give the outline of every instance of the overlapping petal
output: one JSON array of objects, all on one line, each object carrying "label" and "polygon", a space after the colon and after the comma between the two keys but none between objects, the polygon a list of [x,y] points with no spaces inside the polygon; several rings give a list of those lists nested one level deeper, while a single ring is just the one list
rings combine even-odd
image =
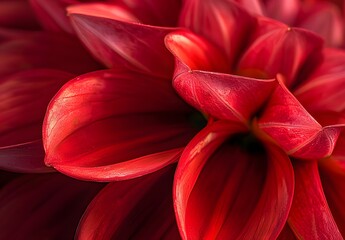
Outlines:
[{"label": "overlapping petal", "polygon": [[345,87],[344,89],[345,81],[345,52],[337,49],[326,48],[323,52],[322,61],[315,69],[311,75],[296,88],[293,92],[297,99],[310,111],[328,111],[343,112],[345,109]]},{"label": "overlapping petal", "polygon": [[94,183],[80,182],[62,175],[56,173],[52,174],[47,174],[27,175],[11,181],[5,187],[1,188],[0,195],[0,223],[1,227],[0,236],[1,239],[26,239],[30,238],[37,239],[72,239],[79,221],[88,204],[103,186],[102,184]]},{"label": "overlapping petal", "polygon": [[246,43],[244,40],[248,36],[249,32],[254,31],[255,25],[255,19],[243,9],[239,5],[233,1],[213,0],[186,0],[184,2],[180,16],[180,25],[190,29],[194,32],[204,37],[221,49],[223,49],[228,59],[230,67]]},{"label": "overlapping petal", "polygon": [[192,111],[174,92],[169,82],[159,78],[155,78],[132,72],[119,72],[108,70],[83,75],[66,84],[59,92],[50,103],[44,124],[43,135],[46,154],[46,163],[71,176],[84,179],[104,181],[118,179],[124,179],[142,175],[156,170],[176,161],[183,146],[184,146],[197,129],[193,128],[188,119]]},{"label": "overlapping petal", "polygon": [[98,59],[110,68],[125,68],[159,77],[171,78],[173,70],[173,58],[164,45],[164,36],[176,28],[159,27],[130,22],[128,21],[123,21],[123,13],[118,17],[109,18],[109,14],[105,15],[104,12],[100,13],[98,11],[96,16],[91,13],[94,5],[79,5],[69,8],[68,11],[73,25],[79,37],[94,55]]},{"label": "overlapping petal", "polygon": [[331,115],[327,115],[327,122],[323,125],[316,120],[317,115],[312,116],[298,101],[287,89],[280,80],[279,84],[273,93],[258,122],[259,124],[259,128],[269,135],[275,141],[289,154],[297,158],[310,159],[316,159],[329,156],[333,150],[337,139],[344,126],[344,121],[339,121],[338,116],[334,117]]},{"label": "overlapping petal", "polygon": [[290,226],[298,238],[305,239],[343,239],[326,201],[322,188],[317,166],[317,162],[313,161],[307,162],[297,161],[294,163],[295,181],[295,188],[294,199],[291,208],[288,221]]},{"label": "overlapping petal", "polygon": [[312,57],[313,54],[317,54],[321,49],[323,43],[321,38],[310,32],[302,29],[292,28],[285,26],[278,29],[277,28],[258,37],[250,46],[242,56],[238,65],[238,72],[243,75],[252,76],[253,74],[258,72],[269,78],[275,77],[279,73],[285,76],[285,84],[289,87],[293,85],[296,81],[297,76],[300,72],[307,59]]},{"label": "overlapping petal", "polygon": [[167,239],[176,240],[180,238],[173,209],[172,195],[171,188],[172,190],[173,175],[175,167],[167,167],[169,168],[142,177],[126,181],[110,183],[98,194],[88,207],[80,223],[77,233],[77,239],[89,240],[94,239],[128,239],[132,238],[139,239]]},{"label": "overlapping petal", "polygon": [[185,149],[179,162],[175,176],[174,191],[175,209],[181,234],[184,239],[229,239],[276,238],[284,226],[289,210],[292,199],[294,184],[292,167],[287,156],[277,148],[267,145],[266,153],[260,151],[252,154],[240,148],[237,140],[231,141],[225,141],[236,133],[244,132],[245,128],[239,124],[219,121],[206,127],[195,137]]},{"label": "overlapping petal", "polygon": [[62,71],[43,69],[23,71],[9,76],[0,81],[0,152],[0,168],[13,171],[30,172],[51,171],[44,166],[44,152],[41,139],[42,135],[41,130],[46,108],[49,102],[62,85],[75,76]]}]

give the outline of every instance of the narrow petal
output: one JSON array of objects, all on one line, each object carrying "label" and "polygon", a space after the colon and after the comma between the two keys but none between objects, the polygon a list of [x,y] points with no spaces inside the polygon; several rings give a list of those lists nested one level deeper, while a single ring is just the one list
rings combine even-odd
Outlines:
[{"label": "narrow petal", "polygon": [[246,51],[243,55],[238,65],[238,71],[241,73],[261,72],[266,73],[267,77],[274,77],[279,73],[283,75],[285,79],[285,84],[289,87],[295,83],[297,76],[308,58],[312,58],[312,54],[317,54],[320,50],[322,46],[322,39],[316,35],[303,29],[291,28],[286,26],[279,29],[276,29],[257,38]]},{"label": "narrow petal", "polygon": [[[34,10],[36,15],[39,20],[41,25],[48,31],[61,32],[74,33],[73,29],[70,22],[66,16],[66,8],[69,4],[65,1],[61,0],[52,0],[48,1],[42,0],[29,0],[33,10]],[[78,3],[78,1],[74,1],[74,3]]]},{"label": "narrow petal", "polygon": [[109,18],[109,14],[100,16],[99,11],[96,16],[90,13],[93,5],[77,5],[68,9],[69,15],[76,32],[80,38],[93,54],[96,58],[110,68],[125,68],[159,77],[171,78],[174,66],[173,62],[173,58],[164,45],[164,37],[170,32],[177,29],[171,28],[158,27],[125,21],[123,21],[123,13],[118,17]]},{"label": "narrow petal", "polygon": [[294,165],[295,179],[295,194],[289,216],[289,225],[298,237],[302,239],[342,239],[342,237],[332,215],[323,192],[317,166],[317,162],[313,161],[308,162],[296,161]]},{"label": "narrow petal", "polygon": [[234,134],[245,131],[241,125],[226,123],[218,121],[208,126],[195,137],[185,149],[179,162],[175,176],[174,193],[175,209],[181,234],[184,239],[243,239],[264,238],[275,239],[285,225],[293,195],[293,173],[290,161],[286,155],[278,149],[272,146],[267,147],[267,156],[264,152],[248,153],[238,145],[238,139],[230,139]]},{"label": "narrow petal", "polygon": [[[67,83],[52,100],[48,108],[43,129],[43,135],[47,164],[62,170],[74,177],[92,180],[105,181],[111,179],[129,178],[129,176],[139,176],[156,170],[176,161],[179,153],[179,148],[184,146],[197,129],[194,129],[188,119],[191,109],[177,97],[169,82],[164,80],[150,77],[130,72],[117,72],[109,70],[83,75]],[[121,173],[125,168],[126,174]]]},{"label": "narrow petal", "polygon": [[242,40],[247,38],[250,31],[252,31],[255,25],[255,21],[253,17],[236,3],[232,1],[214,0],[185,0],[180,17],[180,25],[188,28],[212,42],[221,49],[223,49],[229,61],[230,67],[244,46],[245,42]]},{"label": "narrow petal", "polygon": [[293,92],[296,97],[308,110],[315,111],[319,110],[326,111],[326,110],[331,111],[341,112],[345,110],[345,88],[343,87],[345,83],[345,51],[338,49],[325,48],[323,52],[321,64],[316,67],[314,72],[302,83]]},{"label": "narrow petal", "polygon": [[163,239],[180,239],[173,209],[172,195],[171,191],[173,179],[174,167],[170,167],[143,177],[125,181],[110,183],[98,194],[88,207],[79,225],[76,238],[85,240],[98,239],[150,239],[154,240]]},{"label": "narrow petal", "polygon": [[80,182],[62,175],[56,173],[52,174],[32,174],[21,177],[11,181],[5,187],[1,188],[0,195],[0,224],[1,226],[0,239],[26,239],[30,238],[39,239],[73,239],[73,237],[79,221],[88,204],[103,186],[102,184],[85,182]]},{"label": "narrow petal", "polygon": [[260,129],[270,136],[275,141],[289,154],[297,158],[310,159],[316,159],[326,157],[330,155],[334,149],[335,143],[340,133],[344,127],[344,124],[339,124],[336,120],[332,123],[323,126],[310,114],[286,88],[281,81],[280,81],[258,121]]}]

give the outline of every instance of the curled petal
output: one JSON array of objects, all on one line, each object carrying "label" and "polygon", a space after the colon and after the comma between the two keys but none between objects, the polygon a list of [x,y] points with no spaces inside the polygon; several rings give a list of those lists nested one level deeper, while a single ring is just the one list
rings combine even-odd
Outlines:
[{"label": "curled petal", "polygon": [[202,130],[190,143],[185,149],[182,155],[175,175],[174,192],[175,209],[181,234],[184,239],[241,239],[264,238],[275,239],[285,225],[293,195],[293,173],[291,164],[287,156],[277,148],[271,146],[267,146],[267,154],[249,154],[236,145],[237,141],[225,140],[234,134],[242,132],[246,130],[239,124],[218,121]]},{"label": "curled petal", "polygon": [[170,28],[158,27],[123,21],[124,15],[122,14],[118,17],[109,18],[109,14],[105,15],[104,12],[95,14],[92,13],[93,5],[85,5],[78,5],[68,8],[68,12],[74,27],[79,37],[94,55],[98,59],[109,68],[125,68],[159,77],[171,78],[174,66],[173,62],[173,58],[164,45],[164,37],[170,32],[177,29]]},{"label": "curled petal", "polygon": [[0,239],[27,239],[28,237],[38,239],[73,239],[78,223],[88,204],[104,185],[97,183],[81,182],[56,173],[52,174],[32,174],[17,178],[8,183],[5,187],[1,188],[0,195],[0,224],[1,226]]},{"label": "curled petal", "polygon": [[214,0],[189,0],[184,2],[180,17],[180,25],[188,28],[212,42],[219,48],[224,50],[229,62],[230,67],[242,49],[245,43],[244,40],[255,25],[255,21],[253,17],[236,3],[232,1]]},{"label": "curled petal", "polygon": [[184,100],[202,112],[217,118],[240,122],[247,124],[250,118],[259,108],[268,97],[276,84],[274,79],[258,79],[226,74],[202,71],[191,71],[188,66],[177,58],[177,64],[175,72],[175,76],[173,82],[174,87]]},{"label": "curled petal", "polygon": [[172,197],[171,191],[173,179],[174,168],[170,167],[157,172],[132,180],[109,183],[94,199],[88,207],[79,225],[77,232],[77,239],[89,240],[94,239],[128,239],[132,238],[139,239],[180,239],[173,209]]},{"label": "curled petal", "polygon": [[330,155],[334,149],[335,143],[340,133],[345,125],[338,123],[338,119],[329,119],[328,125],[323,126],[309,113],[287,89],[280,80],[280,82],[273,93],[258,122],[260,128],[282,147],[287,153],[297,158],[310,159],[316,159],[326,157]]},{"label": "curled petal", "polygon": [[91,180],[103,181],[128,178],[142,175],[156,170],[176,161],[180,150],[194,133],[197,129],[193,128],[188,119],[191,109],[179,99],[168,81],[129,72],[117,72],[108,70],[83,75],[67,83],[53,99],[48,107],[43,129],[43,136],[46,153],[46,163],[74,177]]},{"label": "curled petal", "polygon": [[320,50],[322,46],[322,39],[316,35],[303,29],[292,28],[285,26],[266,33],[257,38],[246,51],[243,55],[238,65],[238,72],[251,76],[251,72],[261,72],[265,73],[267,77],[274,77],[279,73],[285,77],[285,84],[289,87],[296,82],[297,75],[309,57],[313,54],[317,54]]},{"label": "curled petal", "polygon": [[297,99],[310,111],[332,111],[341,112],[345,110],[345,88],[343,87],[345,83],[345,53],[343,50],[326,48],[323,52],[322,60],[321,64],[317,66],[314,72],[303,82],[293,92]]},{"label": "curled petal", "polygon": [[323,192],[317,167],[317,162],[315,161],[306,162],[300,161],[296,161],[294,165],[295,179],[295,193],[288,220],[291,228],[299,238],[304,239],[342,239],[342,237],[330,210]]}]

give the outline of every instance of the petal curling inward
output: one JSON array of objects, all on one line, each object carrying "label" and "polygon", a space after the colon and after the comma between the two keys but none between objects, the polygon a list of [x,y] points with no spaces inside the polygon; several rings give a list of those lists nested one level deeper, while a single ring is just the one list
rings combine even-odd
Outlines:
[{"label": "petal curling inward", "polygon": [[334,240],[343,239],[335,222],[324,195],[321,184],[316,161],[295,161],[294,165],[295,179],[295,192],[293,201],[290,212],[288,221],[291,228],[300,239],[330,239]]},{"label": "petal curling inward", "polygon": [[79,5],[68,10],[71,20],[76,32],[80,38],[93,54],[96,58],[110,68],[125,68],[159,77],[163,77],[171,79],[174,65],[172,56],[166,48],[164,44],[164,37],[170,32],[177,28],[170,28],[158,27],[130,22],[125,22],[121,19],[101,17],[84,14],[88,5]]},{"label": "petal curling inward", "polygon": [[73,177],[91,180],[104,181],[129,178],[142,175],[156,170],[176,161],[180,153],[180,148],[184,146],[197,130],[189,122],[188,117],[192,109],[178,97],[168,81],[146,76],[132,72],[118,72],[107,70],[87,74],[80,76],[66,84],[53,99],[48,107],[43,129],[44,146],[46,151],[46,163]]},{"label": "petal curling inward", "polygon": [[285,80],[285,84],[288,88],[296,82],[296,78],[307,59],[312,58],[313,54],[317,54],[321,49],[323,42],[321,38],[311,32],[302,29],[292,28],[286,26],[279,29],[276,29],[263,35],[258,37],[251,45],[242,56],[237,67],[237,71],[241,73],[252,72],[263,72],[267,74],[267,77],[274,77],[278,74],[282,74]]},{"label": "petal curling inward", "polygon": [[274,79],[258,79],[226,74],[204,71],[192,70],[177,58],[177,62],[173,84],[174,88],[185,101],[200,111],[217,118],[240,122],[246,124],[247,124],[250,119],[267,99],[277,83]]},{"label": "petal curling inward", "polygon": [[293,92],[296,97],[308,110],[315,111],[330,111],[341,112],[345,111],[345,87],[344,89],[345,81],[345,52],[341,50],[337,49],[325,48],[322,55],[323,59],[320,65],[317,66],[314,72],[301,84]]},{"label": "petal curling inward", "polygon": [[0,189],[0,222],[1,228],[0,235],[0,239],[73,239],[78,223],[88,204],[103,186],[103,184],[77,181],[57,173],[52,174],[31,174],[16,178]]},{"label": "petal curling inward", "polygon": [[[345,125],[337,123],[338,119],[334,119],[335,123],[329,123],[325,126],[322,126],[298,101],[289,91],[284,85],[280,79],[279,82],[271,97],[258,120],[258,125],[261,130],[267,134],[290,155],[302,159],[318,159],[330,156],[335,146],[336,141],[340,133],[343,129]],[[333,118],[329,120],[332,122]]]},{"label": "petal curling inward", "polygon": [[289,158],[280,150],[273,146],[267,146],[267,155],[246,153],[236,142],[223,142],[233,134],[245,131],[243,127],[235,123],[230,124],[219,121],[206,127],[187,145],[181,157],[175,174],[174,191],[175,210],[181,235],[185,239],[245,239],[262,238],[275,239],[284,227],[292,200],[294,184],[292,167]]},{"label": "petal curling inward", "polygon": [[154,240],[163,239],[168,239],[175,240],[180,238],[173,209],[172,194],[171,190],[173,179],[173,175],[175,167],[168,167],[152,174],[131,180],[109,183],[94,199],[88,207],[79,225],[77,232],[76,239],[88,240],[107,239],[150,239]]},{"label": "petal curling inward", "polygon": [[184,2],[180,16],[180,24],[182,27],[186,27],[199,34],[215,44],[219,48],[224,50],[230,66],[231,66],[246,43],[243,39],[247,39],[249,32],[255,28],[255,20],[250,14],[236,3],[232,1],[216,0],[188,0]]}]

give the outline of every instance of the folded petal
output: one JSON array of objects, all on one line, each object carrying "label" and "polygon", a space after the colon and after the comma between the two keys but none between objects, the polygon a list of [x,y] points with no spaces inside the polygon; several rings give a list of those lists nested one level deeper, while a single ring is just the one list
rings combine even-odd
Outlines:
[{"label": "folded petal", "polygon": [[343,87],[345,83],[345,51],[338,49],[325,48],[322,57],[322,61],[315,69],[310,76],[297,87],[293,92],[296,97],[308,110],[315,111],[332,111],[341,112],[345,110],[345,88]]},{"label": "folded petal", "polygon": [[94,5],[78,5],[68,8],[69,15],[76,32],[80,38],[93,54],[96,58],[110,68],[125,68],[159,77],[171,78],[174,66],[173,62],[173,58],[164,45],[164,36],[176,29],[172,28],[158,27],[125,21],[123,21],[124,15],[119,13],[119,17],[114,16],[109,18],[110,15],[103,12],[92,13]]},{"label": "folded petal", "polygon": [[255,154],[246,150],[238,143],[242,140],[246,141],[246,136],[236,137],[233,135],[245,131],[243,127],[235,123],[224,122],[218,121],[202,130],[190,143],[185,149],[178,164],[177,170],[175,174],[174,193],[175,209],[181,234],[184,239],[243,239],[264,238],[275,239],[285,225],[293,195],[293,173],[289,158],[277,148],[270,146],[264,149],[259,145],[253,145]]},{"label": "folded petal", "polygon": [[156,170],[176,161],[180,151],[197,129],[193,127],[189,120],[191,110],[175,93],[169,82],[161,79],[146,76],[131,72],[119,72],[108,70],[83,75],[67,83],[52,100],[48,108],[43,129],[43,136],[46,153],[46,163],[74,177],[92,180],[102,181],[128,178],[142,175]]},{"label": "folded petal", "polygon": [[289,216],[289,224],[291,228],[299,238],[304,239],[343,239],[330,210],[323,192],[316,161],[302,162],[304,161],[297,161],[294,163],[295,181],[295,193]]},{"label": "folded petal", "polygon": [[[276,28],[272,31],[268,32],[264,31],[262,35],[257,37],[255,41],[251,45],[242,56],[239,62],[237,71],[243,74],[247,73],[250,77],[252,72],[261,72],[265,73],[267,77],[275,77],[278,73],[283,75],[285,79],[285,84],[289,87],[295,83],[297,79],[297,76],[300,72],[303,66],[309,58],[313,59],[312,54],[317,54],[320,50],[322,46],[322,39],[316,35],[303,29],[291,28],[287,26],[284,26],[280,28]],[[259,28],[258,32],[263,32]]]},{"label": "folded petal", "polygon": [[246,43],[246,42],[242,40],[247,38],[250,31],[253,31],[255,24],[254,18],[245,10],[236,3],[232,1],[214,0],[186,0],[183,5],[180,17],[180,25],[188,28],[212,42],[221,49],[223,49],[229,61],[229,65],[232,66],[232,64]]},{"label": "folded petal", "polygon": [[326,157],[330,155],[334,149],[335,143],[340,133],[344,127],[344,120],[340,124],[338,119],[330,115],[328,116],[327,123],[323,124],[318,122],[314,117],[319,117],[316,115],[311,115],[286,88],[280,80],[279,83],[272,95],[261,116],[258,121],[260,129],[264,131],[268,135],[289,154],[297,158],[310,159],[316,159]]},{"label": "folded petal", "polygon": [[180,239],[173,209],[172,195],[171,191],[173,179],[174,167],[168,167],[168,168],[152,174],[131,180],[109,183],[95,198],[88,207],[79,225],[76,238],[85,240],[98,239],[128,239],[132,238],[137,239]]},{"label": "folded petal", "polygon": [[97,183],[81,182],[56,173],[54,174],[30,174],[13,180],[0,190],[0,224],[1,226],[0,239],[26,239],[30,238],[39,239],[73,239],[79,220],[91,200],[104,185]]},{"label": "folded petal", "polygon": [[0,47],[0,59],[1,63],[0,68],[0,76],[18,72],[22,70],[25,70],[37,68],[48,68],[65,71],[75,74],[79,74],[95,70],[100,69],[100,64],[96,62],[84,48],[78,40],[73,37],[60,34],[37,32],[31,32],[24,34],[18,34],[12,35],[12,39],[1,44]]},{"label": "folded petal", "polygon": [[0,168],[10,171],[23,172],[31,172],[52,171],[44,165],[44,152],[42,142],[42,126],[43,120],[48,104],[51,99],[63,84],[73,77],[73,75],[62,71],[44,69],[23,71],[3,78],[0,83]]}]

